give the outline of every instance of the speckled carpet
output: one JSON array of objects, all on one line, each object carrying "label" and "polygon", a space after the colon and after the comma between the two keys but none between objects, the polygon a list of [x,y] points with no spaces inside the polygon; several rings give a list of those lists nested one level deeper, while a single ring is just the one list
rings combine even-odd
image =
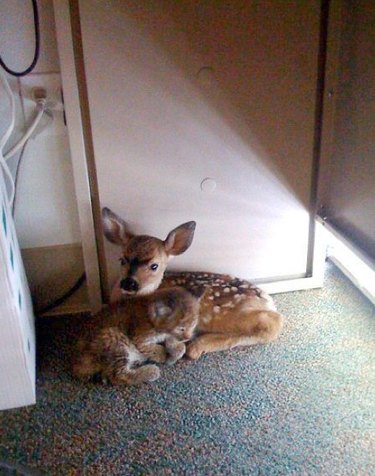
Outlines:
[{"label": "speckled carpet", "polygon": [[[375,475],[375,313],[373,307],[336,268],[328,265],[325,289],[282,294],[275,297],[278,308],[288,317],[281,339],[269,345],[206,355],[198,362],[182,361],[174,367],[162,367],[162,378],[153,384],[128,388],[116,388],[100,384],[83,384],[72,379],[69,372],[71,346],[83,320],[69,318],[53,319],[39,323],[39,357],[36,406],[4,412],[0,415],[2,432],[0,443],[0,461],[5,461],[9,468],[0,465],[0,474],[99,475]],[[8,469],[16,464],[19,469]]]}]

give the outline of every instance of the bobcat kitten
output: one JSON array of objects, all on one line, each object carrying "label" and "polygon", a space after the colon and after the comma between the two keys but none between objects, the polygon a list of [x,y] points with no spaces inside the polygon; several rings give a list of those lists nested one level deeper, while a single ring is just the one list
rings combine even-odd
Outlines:
[{"label": "bobcat kitten", "polygon": [[185,341],[190,340],[193,336],[195,328],[198,322],[200,299],[204,292],[204,288],[196,288],[189,291],[179,287],[160,289],[152,294],[145,296],[128,298],[115,314],[106,317],[105,313],[101,313],[87,331],[87,336],[78,343],[78,356],[73,359],[73,375],[82,378],[88,378],[96,374],[116,385],[122,383],[131,385],[154,381],[160,376],[159,368],[153,364],[141,365],[148,360],[156,362],[173,364],[183,356],[186,350]]}]

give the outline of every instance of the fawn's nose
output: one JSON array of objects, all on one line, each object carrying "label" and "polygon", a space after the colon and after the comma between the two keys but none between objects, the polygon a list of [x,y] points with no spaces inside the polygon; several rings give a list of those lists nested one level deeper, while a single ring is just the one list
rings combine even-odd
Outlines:
[{"label": "fawn's nose", "polygon": [[137,292],[139,289],[139,285],[137,281],[130,277],[128,277],[126,278],[121,280],[120,284],[120,288],[125,291],[132,292]]}]

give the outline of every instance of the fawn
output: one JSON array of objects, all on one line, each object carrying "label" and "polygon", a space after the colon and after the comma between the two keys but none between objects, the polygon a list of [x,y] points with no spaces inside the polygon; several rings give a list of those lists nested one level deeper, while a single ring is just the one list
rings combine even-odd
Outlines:
[{"label": "fawn", "polygon": [[198,320],[200,300],[205,291],[203,287],[196,287],[190,291],[180,287],[176,287],[161,289],[149,295],[129,298],[113,313],[106,315],[106,310],[101,313],[85,327],[85,334],[79,341],[76,355],[73,358],[72,372],[77,378],[86,379],[98,374],[104,380],[108,380],[113,384],[126,384],[131,385],[154,381],[160,376],[159,368],[154,364],[141,365],[148,361],[162,363],[173,364],[185,354],[186,348],[184,341],[191,339]]},{"label": "fawn", "polygon": [[177,285],[189,289],[199,285],[206,289],[201,301],[196,337],[188,344],[186,354],[192,359],[197,359],[205,353],[229,349],[239,346],[246,346],[273,341],[279,336],[283,323],[283,316],[277,312],[271,297],[259,288],[244,280],[226,275],[204,272],[166,272],[168,261],[172,258],[185,252],[191,245],[196,225],[194,221],[185,223],[170,231],[165,241],[152,236],[131,234],[124,220],[107,208],[102,209],[102,218],[104,234],[109,241],[122,247],[122,256],[120,260],[122,267],[121,276],[113,288],[110,299],[112,303],[119,302],[126,296],[145,295],[158,289]]}]

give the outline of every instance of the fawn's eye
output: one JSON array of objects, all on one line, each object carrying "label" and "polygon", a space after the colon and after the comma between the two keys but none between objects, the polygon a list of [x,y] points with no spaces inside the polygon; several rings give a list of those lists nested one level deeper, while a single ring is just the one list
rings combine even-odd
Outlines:
[{"label": "fawn's eye", "polygon": [[127,258],[126,257],[123,257],[119,258],[119,259],[121,266],[125,266],[128,262]]},{"label": "fawn's eye", "polygon": [[158,264],[154,263],[152,264],[151,264],[150,268],[152,271],[156,271],[158,268]]}]

